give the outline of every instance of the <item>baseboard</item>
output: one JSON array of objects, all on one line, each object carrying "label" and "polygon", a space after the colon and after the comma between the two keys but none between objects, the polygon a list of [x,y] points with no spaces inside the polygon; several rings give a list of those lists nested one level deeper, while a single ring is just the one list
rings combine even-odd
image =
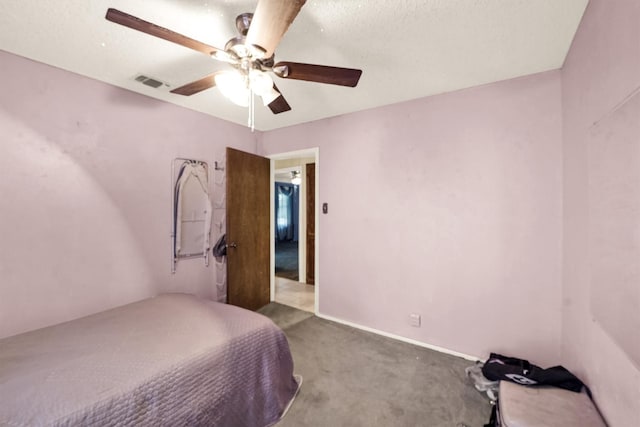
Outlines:
[{"label": "baseboard", "polygon": [[372,333],[396,340],[440,352],[446,354],[462,358],[471,361],[482,361],[483,359],[441,347],[433,345],[416,340],[404,337],[365,326],[354,323],[330,316],[318,313],[315,315],[320,318]]}]

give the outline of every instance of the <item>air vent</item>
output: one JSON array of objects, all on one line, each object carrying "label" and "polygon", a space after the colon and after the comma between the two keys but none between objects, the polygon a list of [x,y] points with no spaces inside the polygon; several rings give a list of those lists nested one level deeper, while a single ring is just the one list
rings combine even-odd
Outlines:
[{"label": "air vent", "polygon": [[139,75],[135,77],[135,81],[141,82],[142,84],[155,88],[165,85],[163,82],[153,78],[143,75]]}]

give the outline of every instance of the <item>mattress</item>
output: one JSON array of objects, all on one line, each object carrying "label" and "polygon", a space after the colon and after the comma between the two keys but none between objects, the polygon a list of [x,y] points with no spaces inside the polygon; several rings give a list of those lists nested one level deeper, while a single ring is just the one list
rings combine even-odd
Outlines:
[{"label": "mattress", "polygon": [[535,386],[529,387],[506,381],[500,381],[499,392],[499,414],[501,427],[607,427],[592,401],[586,393],[579,393],[551,386]]},{"label": "mattress", "polygon": [[272,321],[262,315],[232,306],[203,300],[185,294],[167,294],[79,319],[0,340],[0,425],[22,426],[45,425],[111,425],[268,426],[276,423],[296,395],[299,385],[293,374],[293,363],[286,337]]}]

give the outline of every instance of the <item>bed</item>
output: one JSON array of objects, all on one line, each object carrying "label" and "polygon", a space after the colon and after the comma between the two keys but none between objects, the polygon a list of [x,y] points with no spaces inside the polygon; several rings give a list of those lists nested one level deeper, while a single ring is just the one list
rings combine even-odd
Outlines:
[{"label": "bed", "polygon": [[293,375],[293,363],[286,337],[272,321],[262,315],[232,306],[204,300],[186,294],[165,294],[156,297],[57,325],[17,335],[0,340],[0,425],[21,426],[44,425],[93,425],[242,426],[253,427],[273,425],[279,420],[295,397],[301,380]]}]

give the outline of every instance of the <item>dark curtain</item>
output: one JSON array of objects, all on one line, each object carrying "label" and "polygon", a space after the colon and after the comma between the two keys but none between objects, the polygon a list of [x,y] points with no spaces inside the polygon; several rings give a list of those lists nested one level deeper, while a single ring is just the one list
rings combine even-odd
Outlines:
[{"label": "dark curtain", "polygon": [[299,186],[288,183],[281,183],[277,182],[275,185],[275,195],[276,239],[279,241],[298,241],[298,196]]}]

